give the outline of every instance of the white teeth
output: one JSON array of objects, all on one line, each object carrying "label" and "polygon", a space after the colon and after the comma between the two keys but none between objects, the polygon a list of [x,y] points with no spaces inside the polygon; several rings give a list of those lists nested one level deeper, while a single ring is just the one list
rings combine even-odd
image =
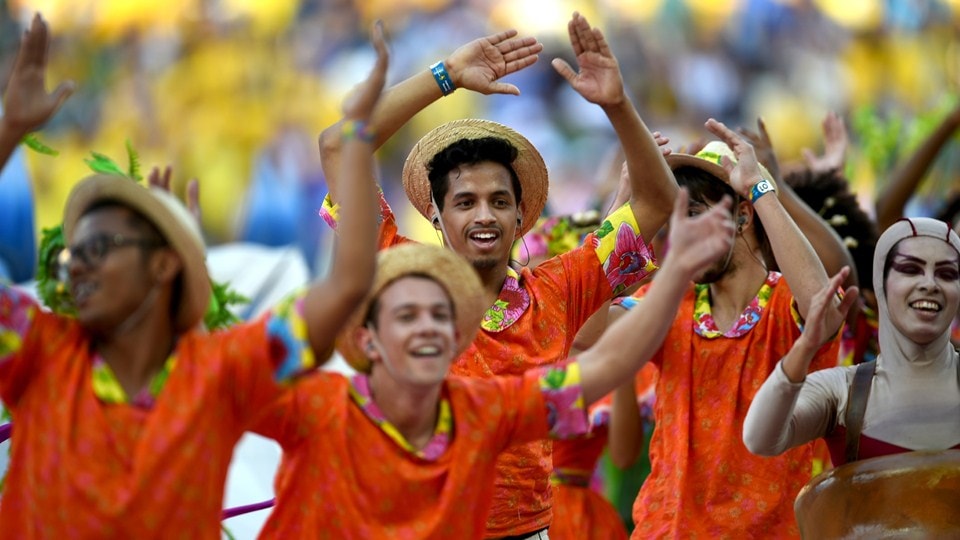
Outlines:
[{"label": "white teeth", "polygon": [[417,355],[434,355],[439,354],[440,350],[439,347],[433,346],[422,346],[414,349],[413,353]]},{"label": "white teeth", "polygon": [[484,241],[487,240],[492,240],[496,238],[496,235],[493,233],[476,233],[470,236],[475,239]]},{"label": "white teeth", "polygon": [[938,303],[931,301],[926,301],[922,300],[920,301],[916,301],[910,304],[911,307],[916,309],[934,311],[940,311],[941,307]]}]

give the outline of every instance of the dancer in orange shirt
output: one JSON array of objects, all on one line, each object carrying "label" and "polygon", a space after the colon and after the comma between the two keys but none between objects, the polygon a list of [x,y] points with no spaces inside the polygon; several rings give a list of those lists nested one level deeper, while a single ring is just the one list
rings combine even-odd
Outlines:
[{"label": "dancer in orange shirt", "polygon": [[[64,264],[77,314],[76,320],[44,311],[24,292],[0,283],[0,394],[15,422],[9,474],[0,503],[0,529],[6,538],[219,538],[224,481],[235,443],[256,416],[282,393],[280,383],[313,366],[331,350],[336,333],[372,282],[375,262],[376,200],[372,186],[361,180],[372,172],[370,136],[363,126],[379,97],[387,66],[386,48],[379,28],[373,37],[380,57],[374,70],[345,111],[353,131],[344,135],[344,175],[358,177],[342,189],[347,239],[338,243],[329,275],[257,321],[210,335],[197,328],[212,294],[201,235],[194,217],[167,191],[144,188],[128,177],[96,174],[79,182],[71,193],[63,213],[68,262]],[[22,42],[0,135],[5,140],[47,96],[43,88],[47,43],[46,28],[38,17]]]},{"label": "dancer in orange shirt", "polygon": [[[577,92],[603,109],[624,147],[632,184],[632,199],[609,216],[581,247],[549,260],[532,270],[513,271],[509,264],[512,242],[534,226],[547,201],[548,173],[538,150],[519,133],[498,123],[476,119],[458,120],[442,125],[424,136],[411,151],[404,168],[403,185],[413,206],[433,224],[447,246],[471,262],[482,278],[488,307],[475,340],[452,364],[453,374],[485,378],[501,375],[519,375],[530,369],[552,364],[568,357],[576,331],[607,301],[657,268],[644,239],[652,237],[667,219],[677,188],[657,144],[627,96],[617,61],[600,31],[576,12],[567,26],[579,72],[558,58],[552,64]],[[516,87],[496,80],[533,64],[543,47],[532,38],[518,38],[513,30],[467,43],[442,62],[389,89],[371,121],[380,145],[423,108],[460,87],[482,93],[520,93]],[[515,536],[537,538],[551,523],[551,446],[549,440],[515,446],[498,459],[494,502],[485,536],[492,538]],[[338,129],[330,128],[321,135],[322,156],[332,196],[334,202],[343,183],[336,178],[339,141]],[[402,242],[389,206],[382,202],[381,247]],[[336,223],[337,208],[329,206],[329,221]]]},{"label": "dancer in orange shirt", "polygon": [[258,431],[280,441],[285,453],[276,482],[277,504],[263,531],[264,538],[419,539],[482,539],[493,498],[495,458],[509,446],[550,436],[561,437],[582,434],[588,429],[585,408],[634,373],[659,344],[671,319],[662,315],[674,311],[691,277],[728,251],[734,235],[727,202],[696,218],[687,217],[685,192],[677,200],[671,229],[676,247],[664,262],[665,276],[656,280],[647,298],[653,310],[637,310],[605,334],[596,345],[566,363],[535,368],[517,376],[479,378],[448,375],[452,360],[471,345],[487,304],[485,291],[472,266],[452,250],[408,243],[382,251],[371,297],[360,305],[341,342],[340,352],[361,372],[352,378],[329,372],[317,373],[300,381],[260,423]]}]

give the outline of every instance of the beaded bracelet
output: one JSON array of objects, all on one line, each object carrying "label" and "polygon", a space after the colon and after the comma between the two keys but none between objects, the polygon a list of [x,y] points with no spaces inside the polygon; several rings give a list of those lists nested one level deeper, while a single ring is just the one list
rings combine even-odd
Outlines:
[{"label": "beaded bracelet", "polygon": [[371,130],[369,130],[365,121],[357,120],[347,120],[342,124],[341,131],[341,139],[345,142],[355,138],[366,143],[373,143],[375,139],[375,133]]},{"label": "beaded bracelet", "polygon": [[453,92],[456,88],[442,61],[441,60],[429,67],[435,80],[442,92],[444,96],[448,95]]},{"label": "beaded bracelet", "polygon": [[776,190],[772,182],[771,182],[766,179],[762,179],[751,187],[750,200],[752,204],[755,204],[758,199],[767,193],[776,192]]}]

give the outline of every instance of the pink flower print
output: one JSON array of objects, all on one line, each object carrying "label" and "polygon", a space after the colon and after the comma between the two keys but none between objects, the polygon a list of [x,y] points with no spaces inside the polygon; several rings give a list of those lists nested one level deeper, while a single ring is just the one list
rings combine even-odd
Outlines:
[{"label": "pink flower print", "polygon": [[621,224],[618,230],[614,249],[607,261],[604,268],[608,281],[614,293],[618,293],[629,285],[638,281],[650,273],[654,267],[651,254],[647,245],[643,243],[641,235],[635,234],[630,226],[626,224]]}]

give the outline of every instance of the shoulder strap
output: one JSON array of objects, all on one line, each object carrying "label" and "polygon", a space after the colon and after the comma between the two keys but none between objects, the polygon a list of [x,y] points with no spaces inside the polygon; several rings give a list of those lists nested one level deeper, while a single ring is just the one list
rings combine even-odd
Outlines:
[{"label": "shoulder strap", "polygon": [[846,442],[845,458],[847,463],[857,461],[859,457],[859,443],[862,430],[866,407],[871,389],[872,380],[875,373],[876,361],[871,361],[858,364],[853,380],[849,388],[847,404],[845,412]]}]

